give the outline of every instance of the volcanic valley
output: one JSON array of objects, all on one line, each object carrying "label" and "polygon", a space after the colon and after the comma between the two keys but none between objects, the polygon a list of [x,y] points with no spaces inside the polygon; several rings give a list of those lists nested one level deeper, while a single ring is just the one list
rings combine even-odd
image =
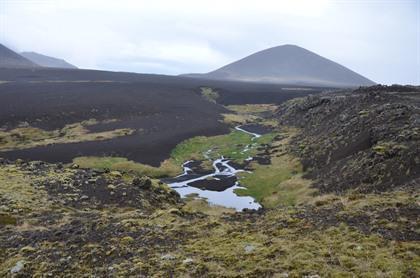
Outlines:
[{"label": "volcanic valley", "polygon": [[0,44],[0,277],[420,277],[420,86],[380,85],[340,65],[298,46],[286,45],[264,50],[209,73],[174,76],[79,69],[63,60],[35,53],[19,54]]}]

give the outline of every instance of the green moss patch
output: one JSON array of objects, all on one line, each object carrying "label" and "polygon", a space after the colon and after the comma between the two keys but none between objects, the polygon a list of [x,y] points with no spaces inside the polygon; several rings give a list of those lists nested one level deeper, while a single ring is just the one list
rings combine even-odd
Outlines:
[{"label": "green moss patch", "polygon": [[126,158],[120,157],[78,157],[72,160],[74,163],[83,168],[104,169],[119,171],[130,172],[139,175],[143,175],[155,178],[160,178],[165,177],[174,176],[178,174],[182,171],[181,164],[175,164],[172,160],[168,160],[163,162],[160,167],[155,167],[131,161]]},{"label": "green moss patch", "polygon": [[16,225],[17,223],[17,219],[14,217],[7,214],[1,214],[0,212],[0,226],[9,225]]},{"label": "green moss patch", "polygon": [[248,104],[244,105],[230,105],[225,107],[232,112],[223,114],[223,121],[228,124],[234,125],[252,123],[258,123],[258,124],[272,127],[276,127],[278,124],[277,120],[273,119],[272,115],[277,108],[277,106],[273,104]]},{"label": "green moss patch", "polygon": [[216,103],[218,98],[219,98],[219,93],[213,89],[208,87],[201,87],[201,94],[203,98],[210,102],[215,103]]},{"label": "green moss patch", "polygon": [[[233,130],[230,134],[210,137],[194,137],[183,142],[174,149],[171,156],[176,162],[182,162],[191,159],[201,160],[210,158],[213,159],[219,158],[223,156],[231,159],[240,162],[247,158],[256,154],[259,146],[268,142],[276,135],[272,134],[268,134],[254,140],[252,136],[241,131]],[[244,151],[245,147],[249,145],[249,151]]]},{"label": "green moss patch", "polygon": [[266,144],[269,144],[269,148],[271,152],[269,165],[262,165],[255,163],[251,164],[252,171],[248,172],[240,173],[240,183],[246,189],[237,189],[236,192],[239,195],[248,195],[253,197],[265,207],[274,207],[280,205],[294,205],[312,199],[312,194],[317,191],[311,187],[311,181],[306,179],[302,178],[303,170],[301,163],[297,158],[287,153],[287,149],[289,141],[297,132],[297,130],[291,129],[284,129],[282,133],[273,136],[274,134],[267,136]]}]

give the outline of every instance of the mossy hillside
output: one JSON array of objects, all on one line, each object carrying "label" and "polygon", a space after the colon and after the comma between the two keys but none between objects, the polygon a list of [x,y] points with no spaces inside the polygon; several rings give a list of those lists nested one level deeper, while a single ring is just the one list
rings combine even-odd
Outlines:
[{"label": "mossy hillside", "polygon": [[[196,272],[211,273],[216,276],[230,276],[281,275],[291,277],[301,277],[307,275],[315,275],[335,277],[357,276],[374,277],[380,276],[399,277],[415,273],[419,266],[414,260],[416,256],[411,251],[415,245],[408,243],[403,244],[388,242],[377,236],[373,235],[368,236],[343,224],[320,231],[314,231],[307,233],[298,228],[273,229],[265,226],[260,227],[268,229],[264,232],[256,232],[243,233],[231,227],[226,227],[222,225],[212,229],[203,226],[203,230],[210,231],[200,240],[191,240],[191,246],[187,246],[187,251],[200,259],[201,266],[195,268]],[[206,260],[209,256],[213,260]],[[295,224],[305,224],[297,222]],[[230,231],[226,235],[226,230]]]},{"label": "mossy hillside", "polygon": [[259,165],[254,163],[250,166],[254,168],[251,173],[241,173],[241,177],[239,180],[244,189],[237,189],[235,192],[239,195],[245,195],[253,197],[265,207],[274,207],[278,205],[294,205],[305,201],[312,198],[312,194],[316,192],[316,190],[310,187],[312,181],[302,178],[302,167],[297,160],[286,156],[278,158],[273,158],[271,161],[271,165]]},{"label": "mossy hillside", "polygon": [[302,98],[298,100],[292,100],[282,104],[276,112],[281,124],[300,127],[302,131],[293,141],[290,150],[301,159],[310,176],[317,181],[313,185],[324,193],[354,190],[364,193],[389,190],[396,188],[419,176],[420,162],[420,150],[419,146],[420,138],[420,130],[418,124],[420,101],[420,93],[417,87],[401,86],[383,86],[379,85],[347,92],[337,92]]},{"label": "mossy hillside", "polygon": [[[258,212],[246,213],[235,213],[223,208],[211,206],[191,196],[184,204],[172,201],[171,189],[153,182],[147,190],[141,182],[131,184],[115,173],[96,173],[92,170],[68,169],[39,163],[31,164],[20,163],[15,165],[0,165],[3,174],[13,169],[7,177],[23,186],[14,186],[15,195],[8,195],[7,199],[20,201],[19,196],[34,197],[33,192],[41,192],[45,197],[27,203],[28,208],[15,212],[11,201],[6,204],[13,210],[7,214],[17,219],[16,223],[0,226],[0,276],[9,276],[11,270],[19,261],[25,266],[19,274],[33,276],[49,274],[57,277],[69,275],[159,276],[222,277],[237,276],[264,277],[277,276],[299,277],[310,275],[318,275],[322,277],[350,276],[371,277],[415,277],[419,270],[419,246],[415,231],[419,198],[419,192],[398,191],[376,194],[362,194],[350,193],[339,196],[332,194],[316,197],[304,205],[282,206]],[[104,188],[98,188],[100,178],[106,178]],[[115,199],[102,199],[112,192]],[[139,201],[133,202],[132,195],[140,195]],[[0,188],[5,191],[8,184],[0,183]],[[40,179],[42,185],[31,181]]]},{"label": "mossy hillside", "polygon": [[13,164],[0,167],[0,196],[2,203],[0,206],[0,211],[16,213],[24,211],[29,211],[36,207],[47,207],[51,205],[48,199],[48,196],[45,190],[38,189],[31,185],[33,179],[26,172],[21,170],[18,166]]},{"label": "mossy hillside", "polygon": [[[169,275],[202,277],[251,276],[287,275],[291,277],[301,277],[305,275],[336,276],[364,276],[413,277],[419,269],[418,261],[418,247],[415,243],[388,241],[376,235],[366,235],[355,229],[344,224],[315,231],[305,220],[299,219],[289,212],[283,210],[270,212],[259,219],[243,217],[236,220],[234,216],[201,216],[187,213],[182,210],[172,209],[164,211],[158,211],[148,217],[142,216],[134,212],[109,214],[103,214],[99,218],[103,226],[119,230],[118,235],[106,237],[108,229],[96,230],[98,243],[83,242],[76,252],[70,255],[71,247],[55,243],[36,245],[31,254],[20,251],[16,255],[25,261],[28,273],[52,272],[58,275],[58,271],[77,273],[114,273],[114,275]],[[65,257],[71,256],[70,262],[62,262],[59,270],[57,262],[46,258],[53,251]],[[5,270],[10,269],[18,259],[13,256],[7,259],[3,265]],[[47,263],[41,264],[37,261],[42,259]],[[18,250],[24,250],[25,245]]]},{"label": "mossy hillside", "polygon": [[303,168],[299,160],[295,157],[287,152],[288,145],[291,139],[299,133],[298,129],[283,127],[271,140],[266,148],[270,159],[270,164],[266,165],[262,165],[256,162],[250,164],[251,171],[238,174],[240,178],[239,180],[244,189],[237,189],[236,193],[240,195],[247,195],[252,196],[266,208],[281,205],[293,205],[304,202],[311,199],[316,191],[311,186],[312,181],[302,177],[304,173]]},{"label": "mossy hillside", "polygon": [[[411,207],[418,202],[418,193],[400,191],[386,194],[371,194],[367,196],[350,194],[344,197],[330,197],[330,201],[321,205],[330,215],[327,217],[318,211],[318,207],[296,206],[268,210],[262,217],[258,215],[250,218],[239,217],[234,221],[229,222],[217,221],[202,227],[206,235],[200,240],[192,239],[188,257],[202,256],[202,264],[195,269],[196,273],[211,273],[216,276],[239,275],[244,276],[263,275],[288,275],[288,277],[301,277],[305,275],[316,275],[332,277],[351,276],[375,277],[379,276],[398,277],[414,277],[420,269],[418,261],[420,248],[417,242],[398,242],[386,239],[375,232],[371,233],[354,221],[352,217],[343,217],[359,206],[359,210],[354,213],[362,212],[366,215],[375,215],[366,225],[372,227],[372,231],[383,231],[389,224],[384,224],[387,216],[381,213],[392,207]],[[407,227],[416,227],[415,221],[405,222],[395,219],[406,218],[402,216],[394,218],[390,222],[397,221],[400,230],[408,232]],[[329,221],[330,216],[335,216],[338,221]],[[240,231],[240,225],[247,227]],[[379,204],[382,199],[385,204]]]}]

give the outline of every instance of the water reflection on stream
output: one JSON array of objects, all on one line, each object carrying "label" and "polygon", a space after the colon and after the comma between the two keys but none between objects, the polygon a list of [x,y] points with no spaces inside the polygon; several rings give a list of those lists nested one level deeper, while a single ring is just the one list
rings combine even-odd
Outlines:
[{"label": "water reflection on stream", "polygon": [[[206,198],[210,204],[219,205],[233,208],[239,211],[246,208],[249,209],[257,209],[261,207],[251,196],[239,196],[234,193],[235,189],[242,188],[237,180],[237,175],[235,174],[246,171],[242,169],[237,169],[233,166],[229,164],[230,160],[221,157],[213,161],[213,172],[202,174],[195,173],[192,167],[195,161],[188,161],[183,164],[184,173],[176,177],[164,181],[169,184],[168,185],[179,193],[183,197],[184,197],[190,194],[196,194],[202,198]],[[262,135],[245,130],[243,126],[237,126],[235,129],[251,135],[256,139]],[[207,158],[211,149],[205,155]],[[250,161],[252,158],[248,158]],[[248,148],[249,146],[244,147]]]}]

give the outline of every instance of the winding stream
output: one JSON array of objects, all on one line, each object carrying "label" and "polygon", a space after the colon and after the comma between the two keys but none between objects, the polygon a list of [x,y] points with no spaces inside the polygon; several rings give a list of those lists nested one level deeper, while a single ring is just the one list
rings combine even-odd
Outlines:
[{"label": "winding stream", "polygon": [[[210,204],[219,205],[236,209],[238,211],[245,209],[257,209],[261,207],[251,196],[239,196],[234,193],[235,189],[242,188],[237,180],[236,174],[245,170],[236,168],[230,164],[230,160],[223,157],[223,156],[217,159],[212,162],[213,172],[201,174],[195,173],[191,166],[196,162],[194,161],[188,161],[183,164],[184,173],[171,179],[167,179],[166,183],[183,197],[184,197],[190,194],[197,194],[199,197],[207,199]],[[252,135],[254,140],[262,135],[245,130],[242,126],[237,126],[235,129],[246,133]],[[207,158],[211,150],[209,150],[203,155]],[[252,160],[251,156],[246,160]],[[247,145],[244,150],[250,147]]]},{"label": "winding stream", "polygon": [[261,137],[261,135],[259,134],[248,131],[242,128],[240,127],[242,126],[236,126],[235,128],[236,130],[244,132],[253,136],[253,139]]}]

